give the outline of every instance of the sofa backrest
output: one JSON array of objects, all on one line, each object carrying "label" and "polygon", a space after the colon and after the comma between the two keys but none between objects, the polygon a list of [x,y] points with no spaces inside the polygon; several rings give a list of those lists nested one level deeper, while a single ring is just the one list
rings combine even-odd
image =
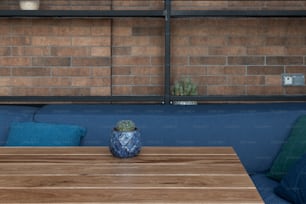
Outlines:
[{"label": "sofa backrest", "polygon": [[46,105],[39,110],[35,117],[35,121],[40,122],[44,122],[74,124],[80,125],[87,128],[87,136],[82,140],[82,145],[96,146],[107,146],[112,129],[118,120],[127,119],[132,119],[140,130],[142,135],[142,142],[144,146],[233,146],[249,173],[263,171],[269,168],[280,147],[289,133],[291,128],[298,116],[302,115],[306,113],[306,105],[303,103],[274,103],[272,104],[209,104],[193,106],[147,105],[67,105]]},{"label": "sofa backrest", "polygon": [[27,121],[28,122],[33,120],[35,113],[38,109],[38,107],[26,106],[6,105],[1,105],[0,108],[0,144],[1,146],[5,144],[7,139],[9,128],[12,122],[23,122]]}]

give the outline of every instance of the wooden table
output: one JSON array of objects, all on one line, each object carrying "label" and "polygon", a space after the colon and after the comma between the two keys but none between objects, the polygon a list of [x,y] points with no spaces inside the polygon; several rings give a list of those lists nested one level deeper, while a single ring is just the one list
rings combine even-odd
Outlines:
[{"label": "wooden table", "polygon": [[118,159],[111,156],[108,149],[104,147],[36,148],[18,148],[0,147],[0,203],[156,203],[253,203],[264,203],[232,148],[226,147],[196,147],[192,148],[166,147],[144,147],[140,155],[131,159]]}]

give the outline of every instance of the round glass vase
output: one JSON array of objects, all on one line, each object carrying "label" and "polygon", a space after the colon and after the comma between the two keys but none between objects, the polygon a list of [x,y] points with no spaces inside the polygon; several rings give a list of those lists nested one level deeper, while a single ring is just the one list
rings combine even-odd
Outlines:
[{"label": "round glass vase", "polygon": [[109,149],[113,156],[120,158],[128,158],[137,156],[140,152],[141,148],[140,132],[136,129],[137,130],[127,132],[119,131],[113,129],[111,136],[110,141]]}]

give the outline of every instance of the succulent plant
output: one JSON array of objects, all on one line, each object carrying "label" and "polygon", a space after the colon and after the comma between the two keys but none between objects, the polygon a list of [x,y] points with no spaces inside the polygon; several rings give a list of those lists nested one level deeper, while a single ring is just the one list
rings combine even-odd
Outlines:
[{"label": "succulent plant", "polygon": [[197,89],[197,85],[193,83],[191,79],[189,78],[183,78],[176,82],[172,88],[172,95],[177,96],[193,96],[198,94]]},{"label": "succulent plant", "polygon": [[115,128],[117,131],[126,132],[134,131],[136,128],[136,127],[135,123],[131,120],[122,120],[118,121]]}]

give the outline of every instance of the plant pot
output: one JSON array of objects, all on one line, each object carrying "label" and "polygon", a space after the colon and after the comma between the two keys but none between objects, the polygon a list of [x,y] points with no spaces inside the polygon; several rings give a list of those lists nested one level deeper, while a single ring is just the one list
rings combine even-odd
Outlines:
[{"label": "plant pot", "polygon": [[173,105],[197,105],[197,101],[173,101]]},{"label": "plant pot", "polygon": [[23,10],[37,10],[39,9],[40,1],[38,0],[21,0],[19,1],[20,9]]},{"label": "plant pot", "polygon": [[141,147],[140,133],[138,130],[127,132],[123,132],[115,130],[113,130],[112,133],[110,140],[110,151],[113,155],[114,156],[120,158],[128,158],[137,156],[140,153]]}]

